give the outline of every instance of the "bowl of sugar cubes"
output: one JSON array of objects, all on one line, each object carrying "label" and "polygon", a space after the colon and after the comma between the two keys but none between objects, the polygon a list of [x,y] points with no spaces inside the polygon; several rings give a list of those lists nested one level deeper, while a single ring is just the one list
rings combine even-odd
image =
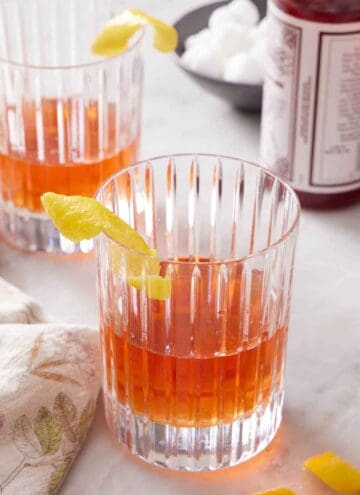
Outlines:
[{"label": "bowl of sugar cubes", "polygon": [[176,60],[178,65],[198,84],[209,92],[227,101],[239,109],[249,111],[260,111],[262,98],[262,86],[264,75],[267,21],[266,16],[266,0],[233,0],[214,3],[202,6],[185,14],[174,24],[179,36],[179,40],[176,52]]}]

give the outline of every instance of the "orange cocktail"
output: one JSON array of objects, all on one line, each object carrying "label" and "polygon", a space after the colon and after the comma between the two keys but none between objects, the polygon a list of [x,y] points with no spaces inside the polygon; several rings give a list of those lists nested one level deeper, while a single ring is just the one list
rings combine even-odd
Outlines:
[{"label": "orange cocktail", "polygon": [[[41,103],[41,114],[43,130],[42,143],[38,139],[36,105],[34,101],[23,101],[22,112],[24,124],[24,145],[26,152],[12,151],[8,154],[0,153],[0,195],[3,201],[12,203],[16,208],[24,208],[31,212],[42,212],[40,196],[48,191],[69,195],[93,196],[101,183],[116,171],[128,166],[136,160],[138,147],[138,138],[134,137],[116,153],[116,138],[116,109],[114,104],[108,105],[107,112],[108,131],[104,142],[99,115],[99,102],[95,101],[91,102],[83,109],[82,124],[82,149],[75,148],[70,130],[73,121],[79,118],[79,108],[82,103],[80,98],[73,98],[64,101],[52,99],[43,99]],[[74,139],[81,139],[80,135]],[[41,160],[38,159],[41,152]]]},{"label": "orange cocktail", "polygon": [[[259,404],[267,404],[274,389],[280,389],[283,373],[284,355],[287,337],[287,327],[276,328],[272,333],[261,327],[261,293],[263,273],[257,272],[253,275],[249,322],[249,335],[245,343],[242,328],[242,316],[239,312],[238,303],[241,296],[241,264],[233,272],[226,301],[222,300],[223,309],[219,308],[216,293],[218,289],[218,275],[216,267],[210,273],[208,261],[203,260],[199,266],[199,285],[194,310],[197,315],[196,329],[191,322],[189,284],[194,266],[190,264],[184,269],[176,267],[173,277],[172,293],[175,300],[171,313],[172,321],[168,332],[166,327],[169,310],[166,301],[149,300],[148,339],[146,349],[141,342],[141,317],[135,312],[130,312],[128,326],[121,328],[102,321],[108,380],[107,386],[114,389],[120,403],[129,406],[134,413],[147,416],[154,422],[164,424],[168,423],[181,427],[205,427],[223,423],[231,423],[244,415],[252,413]],[[136,308],[142,304],[137,293]],[[167,345],[172,347],[171,352],[163,352]],[[116,321],[116,316],[111,316],[110,322]]]},{"label": "orange cocktail", "polygon": [[15,0],[5,5],[0,22],[0,29],[5,41],[0,44],[0,237],[14,246],[27,250],[60,253],[88,252],[93,243],[85,241],[75,244],[62,237],[43,212],[40,202],[41,193],[50,191],[71,195],[92,196],[103,181],[113,173],[132,164],[137,156],[139,140],[143,73],[142,32],[133,38],[128,48],[119,55],[110,57],[95,56],[91,51],[93,41],[105,24],[114,14],[112,4],[94,0],[89,10],[88,0],[78,0],[74,2],[51,0],[41,3],[41,16],[37,0]]},{"label": "orange cocktail", "polygon": [[[126,443],[132,452],[149,462],[170,468],[192,470],[215,469],[236,464],[255,455],[267,446],[280,426],[283,401],[283,380],[293,263],[299,213],[299,206],[295,195],[284,183],[259,167],[236,159],[206,155],[180,155],[149,160],[117,174],[100,188],[97,199],[136,229],[158,253],[157,259],[131,250],[103,235],[98,238],[99,293],[104,377],[103,384],[106,416],[110,427],[120,441]],[[156,284],[156,272],[169,283],[171,290],[162,293],[153,288],[150,293],[148,283]]]}]

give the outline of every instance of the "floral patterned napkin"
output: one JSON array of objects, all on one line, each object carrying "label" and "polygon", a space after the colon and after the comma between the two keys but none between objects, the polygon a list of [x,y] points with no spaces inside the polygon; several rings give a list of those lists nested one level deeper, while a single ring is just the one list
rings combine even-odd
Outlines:
[{"label": "floral patterned napkin", "polygon": [[92,421],[100,385],[98,335],[96,331],[84,327],[66,324],[48,323],[49,318],[33,300],[0,279],[0,493],[6,495],[39,495],[56,493],[84,441]]}]

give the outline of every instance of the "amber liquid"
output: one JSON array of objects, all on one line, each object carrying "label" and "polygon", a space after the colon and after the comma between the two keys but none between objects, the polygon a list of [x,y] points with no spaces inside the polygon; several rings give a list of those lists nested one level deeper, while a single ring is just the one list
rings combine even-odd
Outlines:
[{"label": "amber liquid", "polygon": [[[337,23],[356,22],[360,21],[360,0],[275,0],[276,5],[285,12],[296,17],[312,21],[321,22]],[[302,206],[313,208],[334,208],[347,206],[360,201],[360,187],[359,189],[345,192],[329,194],[331,193],[323,194],[312,193],[296,190],[301,202]]]},{"label": "amber liquid", "polygon": [[[47,191],[70,195],[74,194],[92,196],[103,181],[113,173],[133,163],[136,159],[138,147],[138,139],[128,140],[129,144],[116,153],[115,112],[114,106],[108,105],[107,130],[105,135],[99,124],[99,110],[97,102],[90,103],[82,109],[79,102],[74,98],[67,100],[43,99],[41,103],[42,123],[40,127],[36,117],[36,107],[34,101],[23,101],[22,112],[24,124],[24,135],[22,151],[14,151],[14,145],[8,154],[0,154],[0,198],[20,208],[25,208],[33,212],[41,212],[40,196]],[[81,128],[75,131],[74,122],[79,118],[79,112],[83,113]],[[58,110],[59,104],[63,110]]]},{"label": "amber liquid", "polygon": [[278,328],[270,336],[266,328],[261,328],[260,318],[261,310],[261,297],[260,292],[262,273],[253,279],[248,339],[245,338],[242,326],[243,316],[236,310],[241,293],[240,268],[229,283],[229,298],[227,308],[221,309],[215,293],[215,282],[207,270],[200,269],[202,274],[195,314],[191,315],[191,304],[189,300],[190,271],[194,267],[182,268],[182,276],[173,280],[171,311],[164,301],[149,301],[148,314],[147,343],[141,343],[141,330],[138,310],[139,300],[134,301],[135,311],[130,310],[127,326],[120,324],[117,315],[108,315],[102,322],[102,344],[106,359],[107,386],[116,394],[120,403],[129,405],[133,413],[146,416],[156,423],[166,423],[176,426],[192,426],[203,427],[223,423],[230,423],[242,416],[251,414],[258,405],[268,403],[273,392],[281,387],[287,332],[287,328]]}]

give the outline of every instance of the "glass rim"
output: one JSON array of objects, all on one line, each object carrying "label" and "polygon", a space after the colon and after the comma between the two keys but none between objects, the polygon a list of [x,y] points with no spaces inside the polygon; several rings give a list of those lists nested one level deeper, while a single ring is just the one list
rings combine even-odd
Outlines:
[{"label": "glass rim", "polygon": [[[131,46],[127,46],[126,50],[116,55],[109,56],[105,56],[100,59],[85,63],[61,65],[40,65],[17,62],[13,60],[4,58],[0,56],[0,64],[7,65],[18,68],[45,71],[68,71],[76,69],[84,69],[104,65],[118,60],[134,51],[141,43],[144,38],[145,29],[142,26],[134,35],[134,40]],[[4,3],[8,0],[0,0],[0,3]]]},{"label": "glass rim", "polygon": [[244,163],[253,167],[261,170],[268,176],[279,181],[291,195],[294,199],[296,212],[295,217],[291,225],[281,237],[266,247],[243,256],[237,258],[220,260],[198,261],[194,260],[188,261],[174,259],[166,257],[154,256],[149,255],[128,247],[110,237],[107,233],[103,232],[99,235],[103,235],[116,244],[128,252],[136,254],[147,259],[156,259],[162,262],[167,262],[176,265],[223,265],[237,263],[242,263],[249,259],[262,256],[283,244],[289,239],[299,226],[301,209],[299,198],[293,188],[279,176],[269,171],[264,167],[254,162],[237,157],[226,155],[210,153],[176,153],[174,154],[161,155],[139,161],[109,176],[99,187],[96,191],[93,197],[98,201],[98,196],[105,187],[119,176],[129,172],[132,168],[145,165],[150,162],[162,159],[170,159],[180,157],[208,157],[232,160]]}]

